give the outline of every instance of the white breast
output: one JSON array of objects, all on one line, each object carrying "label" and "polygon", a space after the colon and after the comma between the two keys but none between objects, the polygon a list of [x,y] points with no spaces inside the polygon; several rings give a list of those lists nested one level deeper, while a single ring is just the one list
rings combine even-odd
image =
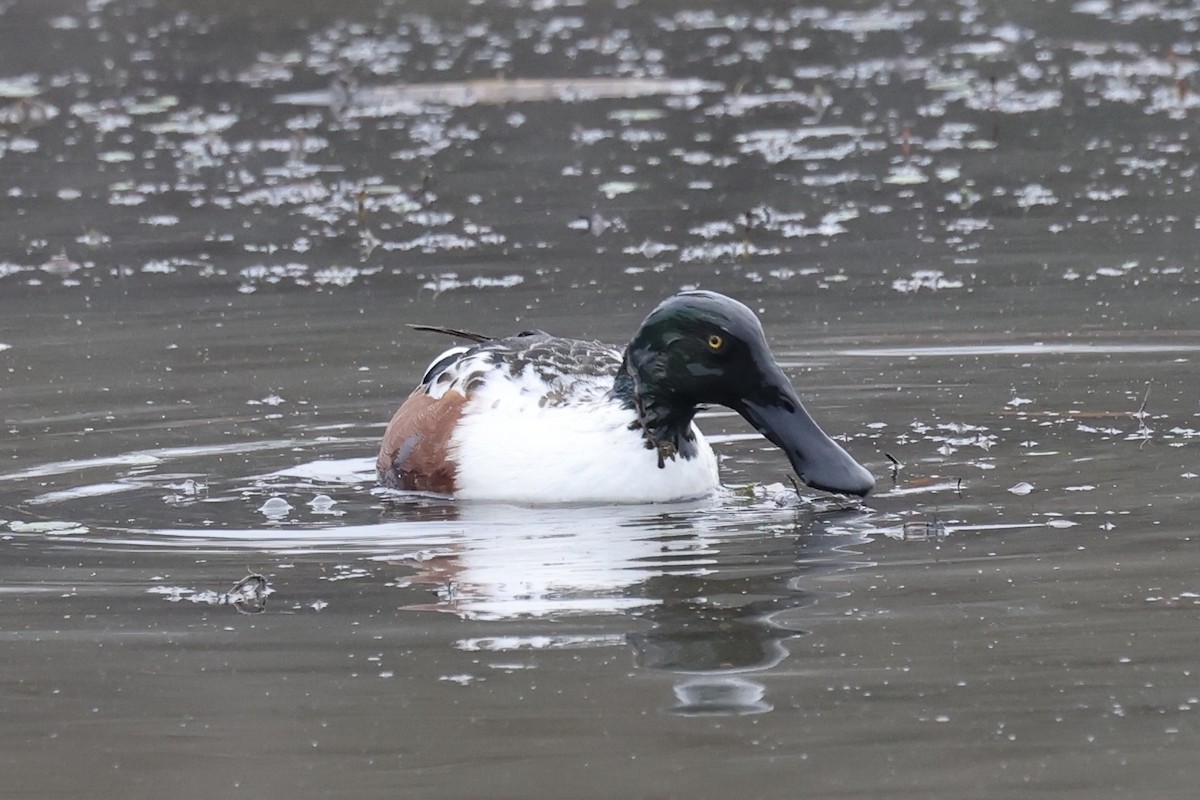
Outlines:
[{"label": "white breast", "polygon": [[597,399],[577,405],[541,405],[542,392],[525,382],[493,381],[473,392],[451,439],[451,455],[457,465],[457,498],[522,503],[657,503],[702,497],[718,487],[717,462],[711,448],[693,424],[698,451],[692,459],[671,458],[659,469],[657,452],[646,448],[640,430],[629,429],[635,414],[615,401]]}]

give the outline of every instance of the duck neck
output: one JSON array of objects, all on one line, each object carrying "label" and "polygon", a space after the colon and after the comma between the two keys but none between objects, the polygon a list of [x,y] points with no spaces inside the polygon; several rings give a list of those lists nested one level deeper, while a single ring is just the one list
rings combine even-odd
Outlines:
[{"label": "duck neck", "polygon": [[679,456],[687,460],[697,455],[697,443],[692,428],[692,422],[697,409],[694,403],[682,401],[677,397],[660,390],[634,367],[627,352],[615,377],[612,396],[634,411],[636,418],[629,426],[631,430],[641,430],[646,448],[657,451],[659,468],[665,468],[666,462]]}]

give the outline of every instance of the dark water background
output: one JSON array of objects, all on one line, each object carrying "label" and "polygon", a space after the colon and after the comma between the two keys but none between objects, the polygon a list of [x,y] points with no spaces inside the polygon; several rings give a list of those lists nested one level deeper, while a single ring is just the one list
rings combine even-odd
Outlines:
[{"label": "dark water background", "polygon": [[[17,797],[861,797],[1195,797],[1199,704],[1197,502],[1200,497],[1200,204],[1197,200],[1198,6],[1193,2],[1097,0],[995,3],[415,2],[0,0],[0,792]],[[384,422],[445,341],[404,327],[422,321],[500,333],[531,327],[622,343],[661,296],[693,285],[731,293],[760,311],[771,342],[817,418],[875,472],[881,488],[860,510],[797,505],[786,489],[785,459],[728,413],[706,415],[730,493],[709,502],[663,507],[537,510],[388,496],[372,488],[371,462]],[[267,580],[265,610],[252,598],[228,593],[249,572]]]}]

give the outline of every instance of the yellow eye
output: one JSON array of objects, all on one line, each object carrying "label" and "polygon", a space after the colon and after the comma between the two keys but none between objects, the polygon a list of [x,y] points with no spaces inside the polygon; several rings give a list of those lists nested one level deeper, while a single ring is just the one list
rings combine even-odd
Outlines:
[{"label": "yellow eye", "polygon": [[713,334],[708,337],[707,342],[709,349],[715,352],[719,351],[724,347],[724,338],[717,334]]}]

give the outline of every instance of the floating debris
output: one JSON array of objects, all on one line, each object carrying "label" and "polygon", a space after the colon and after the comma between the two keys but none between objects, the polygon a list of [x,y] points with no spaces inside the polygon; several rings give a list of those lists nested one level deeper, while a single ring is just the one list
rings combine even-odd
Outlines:
[{"label": "floating debris", "polygon": [[524,282],[524,277],[516,274],[500,276],[478,276],[468,279],[460,279],[457,273],[445,273],[423,283],[422,288],[434,291],[436,293],[457,289],[468,288],[511,288]]},{"label": "floating debris", "polygon": [[1013,194],[1018,206],[1023,209],[1027,209],[1037,206],[1052,206],[1058,204],[1059,200],[1052,190],[1037,183],[1027,185],[1016,190]]},{"label": "floating debris", "polygon": [[11,532],[23,534],[46,534],[58,536],[81,535],[89,532],[89,527],[73,522],[57,520],[44,520],[35,522],[13,521],[8,522],[7,527]]},{"label": "floating debris", "polygon": [[167,484],[166,488],[172,490],[171,494],[165,495],[162,499],[169,504],[187,504],[208,496],[208,486],[206,482],[196,480],[192,478],[187,478],[180,482]]},{"label": "floating debris", "polygon": [[910,294],[923,289],[934,291],[963,288],[964,282],[960,279],[948,278],[942,270],[916,270],[909,278],[900,278],[893,280],[892,287],[895,291],[905,294]]},{"label": "floating debris", "polygon": [[1200,606],[1200,593],[1189,591],[1184,591],[1176,595],[1164,596],[1149,596],[1144,599],[1148,603],[1159,603],[1168,608],[1191,607]]},{"label": "floating debris", "polygon": [[72,260],[64,254],[58,254],[40,266],[41,271],[60,277],[66,277],[83,268],[80,264]]},{"label": "floating debris", "polygon": [[0,126],[7,126],[24,128],[44,123],[59,116],[59,108],[39,98],[33,97],[26,97],[9,104],[0,106]]},{"label": "floating debris", "polygon": [[262,574],[250,573],[233,585],[229,591],[223,593],[212,590],[196,590],[182,587],[158,586],[147,589],[147,593],[163,595],[168,602],[178,602],[185,600],[193,603],[219,606],[224,605],[233,606],[239,613],[250,614],[263,613],[266,609],[267,597],[274,592],[267,579]]},{"label": "floating debris", "polygon": [[893,167],[883,181],[884,183],[888,184],[904,186],[922,184],[928,182],[929,179],[927,175],[914,165],[907,164]]},{"label": "floating debris", "polygon": [[349,117],[371,117],[421,113],[429,106],[460,107],[553,101],[570,103],[611,98],[625,99],[658,95],[689,96],[725,90],[724,84],[694,79],[614,78],[550,79],[487,79],[456,82],[408,83],[371,87],[344,87],[337,90],[282,94],[273,98],[277,104],[332,107],[336,103],[342,107],[342,114]]},{"label": "floating debris", "polygon": [[948,528],[943,520],[934,520],[917,520],[905,521],[902,526],[902,540],[907,541],[940,541],[948,536]]},{"label": "floating debris", "polygon": [[218,605],[232,605],[240,613],[263,613],[266,609],[266,599],[272,592],[266,578],[260,574],[250,573],[239,581],[226,593],[219,598]]},{"label": "floating debris", "polygon": [[342,564],[334,566],[334,574],[323,576],[319,579],[327,581],[334,582],[372,577],[373,573],[364,568],[351,565]]},{"label": "floating debris", "polygon": [[487,680],[486,678],[465,673],[459,674],[448,674],[440,676],[439,680],[457,684],[461,686],[466,686],[474,682]]},{"label": "floating debris", "polygon": [[621,195],[627,194],[642,190],[649,188],[647,184],[624,181],[610,181],[599,186],[598,189],[607,199],[611,200]]}]

